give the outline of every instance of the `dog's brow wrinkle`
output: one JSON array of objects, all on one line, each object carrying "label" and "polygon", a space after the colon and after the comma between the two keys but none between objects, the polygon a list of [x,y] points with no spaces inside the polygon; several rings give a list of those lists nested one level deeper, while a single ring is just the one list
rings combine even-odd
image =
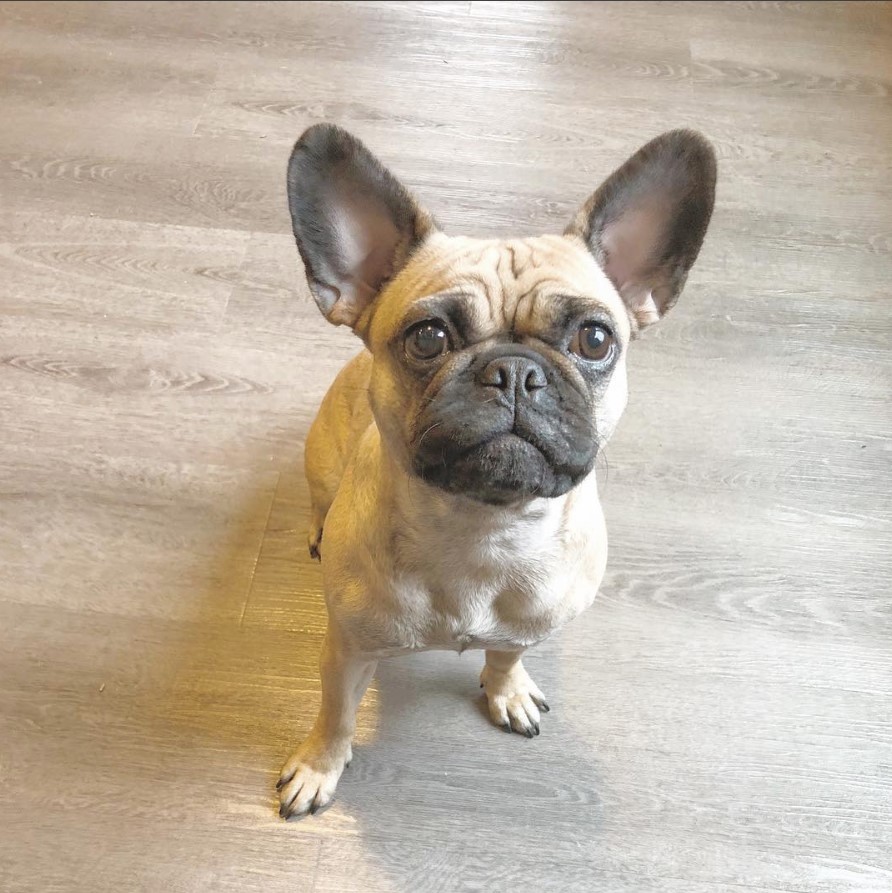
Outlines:
[{"label": "dog's brow wrinkle", "polygon": [[[485,299],[488,306],[490,319],[494,325],[497,324],[499,300],[497,292],[502,292],[499,264],[501,256],[498,246],[490,246],[481,254],[478,264],[482,269],[477,275],[483,287]],[[486,274],[491,272],[491,276]]]},{"label": "dog's brow wrinkle", "polygon": [[[493,323],[495,322],[494,311],[494,302],[492,298],[492,288],[489,279],[482,271],[472,270],[465,270],[461,272],[461,278],[466,282],[477,286],[483,297],[489,319]],[[479,301],[474,301],[473,305],[475,308],[479,307]],[[471,296],[473,299],[473,291]]]},{"label": "dog's brow wrinkle", "polygon": [[538,292],[542,291],[544,286],[549,284],[553,285],[558,289],[565,287],[564,283],[551,277],[546,276],[540,279],[530,288],[521,295],[518,299],[519,303],[531,297]]},{"label": "dog's brow wrinkle", "polygon": [[[487,292],[487,298],[490,304],[490,317],[493,321],[497,325],[498,313],[498,303],[493,295],[489,292]],[[504,302],[502,302],[502,306],[504,309]]]},{"label": "dog's brow wrinkle", "polygon": [[517,265],[516,248],[509,244],[506,248],[510,262],[512,276],[515,281],[521,276]]},{"label": "dog's brow wrinkle", "polygon": [[531,301],[531,316],[536,319],[540,319],[539,302],[541,295],[541,291],[536,290],[533,294]]},{"label": "dog's brow wrinkle", "polygon": [[540,253],[531,247],[527,261],[527,262],[533,269],[537,269],[542,266],[544,262]]}]

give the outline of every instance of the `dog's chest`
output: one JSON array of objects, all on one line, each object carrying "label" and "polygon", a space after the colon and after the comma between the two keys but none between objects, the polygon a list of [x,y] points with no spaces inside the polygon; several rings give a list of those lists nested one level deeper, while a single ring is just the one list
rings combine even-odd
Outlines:
[{"label": "dog's chest", "polygon": [[427,542],[424,538],[407,538],[397,543],[400,570],[392,590],[395,646],[414,649],[439,648],[462,650],[469,648],[514,649],[536,644],[587,606],[593,599],[598,580],[587,580],[578,556],[567,555],[559,536],[550,530],[545,537],[539,529],[521,526],[477,536],[457,537],[448,544]]}]

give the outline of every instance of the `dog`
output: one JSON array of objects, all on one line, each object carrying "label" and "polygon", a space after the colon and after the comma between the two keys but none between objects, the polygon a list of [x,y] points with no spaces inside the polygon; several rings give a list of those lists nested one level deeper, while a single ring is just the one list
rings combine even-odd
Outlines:
[{"label": "dog", "polygon": [[528,737],[537,736],[548,703],[521,663],[522,654],[591,605],[604,575],[608,539],[593,470],[598,453],[613,432],[627,402],[626,359],[629,343],[643,328],[656,322],[675,304],[703,242],[714,204],[717,160],[703,136],[683,129],[662,134],[637,151],[590,196],[562,234],[500,241],[446,236],[407,190],[358,139],[333,124],[317,124],[302,133],[288,163],[287,188],[293,230],[311,293],[328,322],[350,327],[366,346],[336,377],[308,434],[304,461],[311,497],[310,554],[321,559],[328,624],[321,655],[321,707],[312,730],[284,766],[278,786],[282,818],[299,818],[329,806],[342,771],[350,763],[356,711],[380,658],[426,649],[483,649],[486,657],[480,678],[493,724]]}]

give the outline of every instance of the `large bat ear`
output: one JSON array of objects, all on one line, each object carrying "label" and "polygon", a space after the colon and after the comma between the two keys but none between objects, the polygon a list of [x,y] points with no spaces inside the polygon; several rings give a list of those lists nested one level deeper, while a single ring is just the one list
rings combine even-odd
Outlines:
[{"label": "large bat ear", "polygon": [[638,326],[643,327],[659,320],[675,303],[701,247],[713,209],[716,174],[716,159],[710,144],[700,134],[685,130],[676,130],[661,135],[644,146],[610,176],[582,207],[565,233],[582,238],[615,286]]},{"label": "large bat ear", "polygon": [[295,145],[288,164],[287,187],[293,230],[314,299],[329,322],[355,327],[363,313],[385,284],[399,272],[413,251],[434,228],[430,215],[418,207],[411,195],[359,140],[335,125],[319,124],[306,130]]}]

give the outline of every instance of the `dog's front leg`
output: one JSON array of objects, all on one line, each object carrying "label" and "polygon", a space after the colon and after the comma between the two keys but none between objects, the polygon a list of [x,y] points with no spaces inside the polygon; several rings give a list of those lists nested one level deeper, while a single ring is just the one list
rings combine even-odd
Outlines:
[{"label": "dog's front leg", "polygon": [[540,733],[540,711],[549,712],[549,708],[541,692],[527,673],[521,662],[522,650],[512,652],[487,650],[485,664],[480,678],[481,686],[485,691],[492,721],[507,731],[513,731],[531,738]]},{"label": "dog's front leg", "polygon": [[355,728],[356,711],[373,675],[377,662],[350,653],[337,630],[330,625],[323,646],[321,658],[322,703],[312,731],[286,763],[277,786],[280,793],[280,815],[285,818],[294,818],[313,813],[329,804],[343,770],[352,758],[351,744]]}]

